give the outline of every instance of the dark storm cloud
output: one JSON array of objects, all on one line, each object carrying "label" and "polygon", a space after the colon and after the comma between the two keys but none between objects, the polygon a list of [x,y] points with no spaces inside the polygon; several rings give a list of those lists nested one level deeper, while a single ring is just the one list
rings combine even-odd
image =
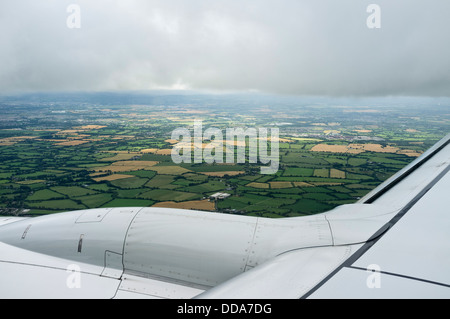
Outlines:
[{"label": "dark storm cloud", "polygon": [[[335,95],[438,95],[450,96],[450,19],[450,4],[449,0],[421,1],[414,0],[382,1],[340,0],[222,1],[191,0],[139,1],[63,1],[59,0],[27,1],[3,1],[0,5],[0,92],[51,90],[139,90],[166,88],[229,91],[254,91],[294,94]],[[381,7],[381,29],[368,29],[366,8],[372,2]],[[73,3],[81,7],[81,29],[69,29],[66,24],[68,6]]]}]

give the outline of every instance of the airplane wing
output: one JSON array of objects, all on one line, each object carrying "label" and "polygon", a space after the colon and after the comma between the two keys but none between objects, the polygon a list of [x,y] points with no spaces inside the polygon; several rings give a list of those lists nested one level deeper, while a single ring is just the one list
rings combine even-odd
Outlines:
[{"label": "airplane wing", "polygon": [[302,297],[319,298],[345,297],[350,298],[450,298],[450,211],[448,202],[450,193],[450,136],[448,136],[407,168],[363,198],[361,202],[370,205],[391,205],[399,211],[385,224],[386,230],[384,235],[366,243],[353,255]]},{"label": "airplane wing", "polygon": [[271,219],[161,208],[115,208],[87,210],[57,214],[34,218],[0,218],[0,298],[210,298],[214,299],[239,298],[450,298],[450,220],[447,206],[450,183],[450,134],[424,154],[355,204],[340,206],[329,212],[312,216],[278,219]]},{"label": "airplane wing", "polygon": [[[280,255],[263,265],[208,291],[199,297],[208,298],[245,298],[250,297],[271,298],[275,297],[290,298],[450,298],[450,212],[448,203],[450,192],[450,135],[447,136],[417,159],[359,201],[357,205],[349,205],[324,214],[329,222],[333,238],[333,245],[326,247],[317,247],[301,249]],[[360,233],[371,234],[367,240],[358,242],[354,235]],[[374,216],[381,222],[370,230],[367,226],[367,220],[375,221]]]}]

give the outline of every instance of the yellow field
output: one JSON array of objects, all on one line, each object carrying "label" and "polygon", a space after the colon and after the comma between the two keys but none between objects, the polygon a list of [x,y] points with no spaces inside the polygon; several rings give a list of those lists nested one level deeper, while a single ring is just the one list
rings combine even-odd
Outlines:
[{"label": "yellow field", "polygon": [[246,185],[247,186],[257,188],[267,189],[271,186],[267,183],[263,183],[253,182]]},{"label": "yellow field", "polygon": [[372,130],[362,129],[355,129],[357,130],[352,130],[359,133],[368,133],[372,132]]},{"label": "yellow field", "polygon": [[149,153],[157,153],[155,152],[159,149],[153,148],[149,149],[144,149],[140,150],[140,153],[146,154]]},{"label": "yellow field", "polygon": [[184,209],[199,210],[210,211],[214,211],[215,207],[214,202],[211,202],[207,200],[196,200],[198,201],[193,201],[179,202],[179,203],[171,201],[161,202],[157,203],[151,207],[158,207],[171,208]]},{"label": "yellow field", "polygon": [[412,150],[401,150],[396,153],[401,154],[402,154],[412,157],[417,157],[423,154],[420,153]]},{"label": "yellow field", "polygon": [[330,178],[341,178],[345,179],[346,177],[346,173],[343,171],[342,171],[335,169],[330,169]]},{"label": "yellow field", "polygon": [[36,136],[20,136],[16,137],[11,137],[0,139],[0,146],[10,146],[22,141],[29,139],[34,139],[38,137]]},{"label": "yellow field", "polygon": [[358,144],[340,145],[336,145],[318,144],[313,147],[310,151],[319,152],[344,153],[351,154],[357,154],[362,153],[367,151],[370,152],[385,153],[404,154],[408,156],[412,156],[416,157],[422,155],[416,151],[410,150],[402,150],[397,147],[391,146],[383,146],[379,144]]},{"label": "yellow field", "polygon": [[80,140],[67,140],[67,141],[56,143],[53,145],[60,146],[76,146],[84,144],[89,142],[90,141]]},{"label": "yellow field", "polygon": [[352,154],[358,154],[366,151],[362,148],[354,147],[356,146],[350,147],[350,145],[347,151],[347,153]]},{"label": "yellow field", "polygon": [[36,136],[18,136],[16,137],[10,137],[5,139],[7,139],[21,141],[29,139],[34,139],[38,137]]},{"label": "yellow field", "polygon": [[269,182],[271,190],[272,189],[289,188],[293,187],[293,186],[291,182],[277,181],[273,182]]},{"label": "yellow field", "polygon": [[384,153],[396,153],[399,149],[400,148],[389,146],[383,147],[382,145],[378,144],[350,144],[349,147],[352,148],[358,149],[362,149],[365,151],[377,152]]},{"label": "yellow field", "polygon": [[96,181],[96,182],[107,181],[112,181],[116,180],[129,178],[134,177],[136,176],[132,175],[116,174],[114,174],[112,175],[102,177],[94,178],[92,179]]},{"label": "yellow field", "polygon": [[145,169],[155,171],[159,174],[172,175],[180,175],[189,172],[193,172],[180,166],[151,166],[153,167],[148,167]]},{"label": "yellow field", "polygon": [[295,187],[314,187],[314,185],[310,184],[311,183],[301,182],[292,182]]},{"label": "yellow field", "polygon": [[97,125],[85,125],[80,127],[79,128],[79,129],[84,130],[94,130],[104,128],[108,127],[107,126]]},{"label": "yellow field", "polygon": [[58,132],[61,130],[57,129],[44,129],[42,130],[36,129],[32,131],[39,132]]},{"label": "yellow field", "polygon": [[97,167],[92,170],[99,172],[103,172],[110,171],[114,173],[120,172],[133,171],[139,170],[150,169],[155,165],[159,163],[160,162],[154,161],[120,161],[112,164],[108,166],[98,167]]},{"label": "yellow field", "polygon": [[171,155],[171,153],[172,149],[160,149],[156,151],[156,154],[161,155]]}]

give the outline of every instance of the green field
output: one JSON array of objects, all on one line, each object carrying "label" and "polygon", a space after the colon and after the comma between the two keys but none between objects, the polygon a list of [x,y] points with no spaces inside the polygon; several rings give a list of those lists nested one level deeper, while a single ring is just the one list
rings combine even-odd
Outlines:
[{"label": "green field", "polygon": [[77,198],[78,200],[82,202],[82,204],[89,208],[95,208],[100,207],[104,204],[111,201],[112,199],[112,194],[96,194],[98,195],[93,195],[85,196]]},{"label": "green field", "polygon": [[65,196],[61,194],[55,192],[51,190],[45,189],[37,191],[36,192],[29,196],[27,198],[28,201],[37,201],[55,199],[64,198]]},{"label": "green field", "polygon": [[201,195],[193,193],[175,191],[169,190],[158,189],[156,190],[152,190],[141,194],[137,197],[144,199],[150,199],[156,201],[174,201],[176,202],[192,200],[201,198]]},{"label": "green field", "polygon": [[133,177],[129,178],[112,181],[111,184],[116,187],[124,189],[130,189],[139,188],[143,186],[148,182],[148,178]]},{"label": "green field", "polygon": [[289,167],[285,169],[283,173],[283,176],[306,176],[308,177],[313,176],[314,172],[314,169],[309,168],[293,167]]},{"label": "green field", "polygon": [[57,186],[59,187],[52,187],[51,189],[56,192],[72,198],[82,196],[95,194],[96,192],[92,190],[76,186],[67,187],[61,186]]},{"label": "green field", "polygon": [[85,206],[77,203],[71,200],[50,200],[52,201],[47,201],[28,203],[28,207],[34,208],[45,209],[52,209],[60,211],[63,210],[73,210],[84,209],[87,207]]},{"label": "green field", "polygon": [[225,190],[226,186],[227,185],[223,182],[217,181],[212,180],[212,181],[205,183],[193,186],[185,187],[179,190],[181,190],[193,193],[202,193],[202,194],[211,192],[215,192],[223,190]]}]

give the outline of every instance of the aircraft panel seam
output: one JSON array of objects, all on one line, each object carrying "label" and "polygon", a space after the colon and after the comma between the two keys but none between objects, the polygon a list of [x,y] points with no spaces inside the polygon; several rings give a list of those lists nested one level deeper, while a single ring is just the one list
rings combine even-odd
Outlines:
[{"label": "aircraft panel seam", "polygon": [[[436,285],[443,286],[449,288],[450,288],[450,285],[448,284],[443,283],[429,280],[417,277],[411,276],[395,273],[379,270],[381,271],[376,271],[377,273],[389,275],[406,279],[414,280]],[[353,266],[345,266],[344,268],[354,269],[357,270],[368,271],[370,270],[361,267]]]},{"label": "aircraft panel seam", "polygon": [[335,246],[333,231],[330,223],[329,220],[328,220],[326,215],[323,215],[325,219],[326,223],[327,222],[330,232],[332,242],[331,245],[334,246]]},{"label": "aircraft panel seam", "polygon": [[257,218],[254,227],[252,238],[249,245],[248,246],[247,245],[248,249],[246,260],[243,268],[244,268],[242,272],[243,272],[247,271],[247,267],[254,267],[249,264],[251,253],[255,243],[256,234],[259,226],[258,226],[260,219],[261,218]]},{"label": "aircraft panel seam", "polygon": [[[122,266],[123,270],[122,275],[119,279],[120,280],[122,280],[123,273],[125,272],[125,260],[124,262],[125,256],[125,249],[127,238],[130,228],[134,221],[137,216],[143,208],[141,208],[135,213],[130,222],[125,232],[124,239],[123,237],[122,253],[121,251],[122,259]],[[114,294],[113,299],[115,298],[119,290],[120,285],[119,285]]]}]

